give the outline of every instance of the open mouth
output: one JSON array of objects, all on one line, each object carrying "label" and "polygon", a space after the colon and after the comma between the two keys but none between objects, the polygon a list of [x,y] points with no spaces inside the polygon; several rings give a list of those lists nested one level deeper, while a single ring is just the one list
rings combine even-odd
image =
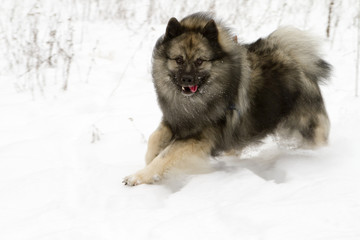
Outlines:
[{"label": "open mouth", "polygon": [[190,86],[183,86],[181,87],[182,91],[183,94],[186,95],[191,95],[197,92],[198,88],[198,85],[194,85]]}]

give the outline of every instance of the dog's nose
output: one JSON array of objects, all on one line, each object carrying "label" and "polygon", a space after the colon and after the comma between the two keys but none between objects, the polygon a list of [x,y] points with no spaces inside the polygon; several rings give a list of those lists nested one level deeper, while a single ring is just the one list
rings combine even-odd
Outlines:
[{"label": "dog's nose", "polygon": [[183,75],[181,79],[183,84],[187,84],[189,85],[193,84],[194,80],[194,77],[190,75]]}]

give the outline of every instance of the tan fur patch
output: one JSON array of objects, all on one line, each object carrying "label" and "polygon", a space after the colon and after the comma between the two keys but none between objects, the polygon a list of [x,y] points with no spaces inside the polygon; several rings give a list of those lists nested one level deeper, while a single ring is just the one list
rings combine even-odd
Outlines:
[{"label": "tan fur patch", "polygon": [[146,164],[148,165],[165,147],[169,145],[170,142],[172,137],[172,133],[169,127],[165,125],[162,123],[160,123],[159,127],[151,134],[148,141],[148,145],[147,152],[145,158]]},{"label": "tan fur patch", "polygon": [[314,141],[315,146],[318,147],[323,146],[327,144],[329,134],[330,126],[330,122],[327,116],[323,114],[319,114],[317,117],[319,125],[318,126],[315,130],[315,134]]},{"label": "tan fur patch", "polygon": [[202,141],[192,139],[186,140],[179,140],[172,143],[168,146],[143,169],[139,171],[133,175],[129,176],[124,179],[124,183],[127,185],[150,184],[160,180],[163,176],[169,169],[176,168],[191,168],[192,162],[197,159],[203,159],[209,156],[212,146],[206,138]]}]

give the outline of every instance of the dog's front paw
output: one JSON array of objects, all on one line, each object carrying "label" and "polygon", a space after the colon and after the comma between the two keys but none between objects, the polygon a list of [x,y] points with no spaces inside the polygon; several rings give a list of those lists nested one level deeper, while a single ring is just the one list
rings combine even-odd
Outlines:
[{"label": "dog's front paw", "polygon": [[134,186],[142,184],[151,184],[157,182],[161,180],[161,178],[159,174],[154,174],[150,172],[145,169],[143,169],[132,175],[128,176],[124,178],[123,182],[125,185]]}]

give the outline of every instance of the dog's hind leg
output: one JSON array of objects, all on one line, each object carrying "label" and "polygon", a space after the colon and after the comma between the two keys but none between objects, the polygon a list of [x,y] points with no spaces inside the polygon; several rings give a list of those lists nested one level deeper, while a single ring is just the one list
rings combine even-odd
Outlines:
[{"label": "dog's hind leg", "polygon": [[[308,104],[304,101],[303,104],[299,104],[292,114],[281,124],[279,126],[276,133],[275,138],[280,145],[288,146],[298,148],[312,149],[323,146],[327,144],[329,135],[330,127],[330,122],[323,103],[322,100],[314,104]],[[283,141],[284,138],[287,141]]]},{"label": "dog's hind leg", "polygon": [[173,135],[169,127],[167,126],[162,122],[161,122],[159,126],[150,136],[148,142],[148,146],[147,151],[145,156],[145,160],[147,165],[151,163],[156,156],[164,149],[168,146],[171,140]]},{"label": "dog's hind leg", "polygon": [[322,113],[318,113],[311,117],[307,119],[307,121],[301,125],[299,131],[303,138],[303,147],[308,148],[315,148],[323,146],[327,144],[328,140],[329,133],[330,127],[330,123],[327,114],[324,112],[320,112]]}]

